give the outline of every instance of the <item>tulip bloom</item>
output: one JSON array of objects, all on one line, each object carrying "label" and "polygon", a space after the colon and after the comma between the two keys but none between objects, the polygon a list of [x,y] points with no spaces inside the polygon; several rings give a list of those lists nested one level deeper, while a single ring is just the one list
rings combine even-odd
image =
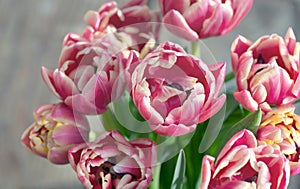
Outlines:
[{"label": "tulip bloom", "polygon": [[288,161],[278,150],[268,145],[258,146],[255,136],[249,130],[242,130],[231,138],[223,148],[218,157],[214,165],[214,158],[207,155],[203,158],[202,167],[202,174],[200,189],[214,189],[212,188],[225,189],[229,188],[232,189],[252,189],[257,188],[282,189],[287,188],[289,181],[290,173],[290,169]]},{"label": "tulip bloom", "polygon": [[173,136],[182,135],[191,132],[195,129],[197,123],[205,121],[220,110],[225,101],[225,95],[219,96],[220,90],[224,80],[225,72],[225,62],[212,65],[207,65],[201,60],[193,56],[186,53],[179,45],[168,42],[164,42],[146,56],[136,68],[132,75],[132,89],[131,94],[134,102],[142,116],[147,120],[151,128],[159,134]]},{"label": "tulip bloom", "polygon": [[299,52],[299,44],[296,40],[291,27],[287,32],[285,37],[283,38],[275,34],[268,36],[264,36],[260,38],[254,43],[241,36],[238,36],[233,43],[231,49],[232,68],[236,76],[237,88],[234,95],[237,101],[250,111],[255,111],[261,108],[263,112],[267,112],[271,110],[271,106],[278,106],[292,103],[297,100],[300,95]]},{"label": "tulip bloom", "polygon": [[136,189],[134,188],[142,189],[146,189],[152,179],[152,174],[156,161],[156,147],[155,143],[147,139],[137,139],[130,141],[128,141],[116,131],[108,131],[98,137],[94,142],[81,144],[77,145],[70,149],[69,156],[70,164],[77,173],[79,179],[86,189],[96,188],[99,189],[110,189],[117,188]]},{"label": "tulip bloom", "polygon": [[71,33],[66,36],[63,44],[63,48],[59,62],[59,67],[53,71],[43,67],[41,70],[43,79],[50,90],[60,99],[66,104],[73,109],[84,114],[100,114],[106,111],[107,104],[119,98],[125,89],[129,76],[128,70],[130,65],[126,62],[131,61],[128,50],[126,45],[116,39],[114,35],[109,35],[98,40],[90,41],[87,38]]},{"label": "tulip bloom", "polygon": [[182,0],[176,1],[176,3],[172,0],[159,0],[160,7],[163,15],[163,22],[168,29],[173,33],[179,36],[188,40],[195,41],[201,38],[205,38],[213,36],[220,36],[228,33],[235,28],[251,9],[254,0],[203,0],[199,1],[193,0]]},{"label": "tulip bloom", "polygon": [[300,147],[299,149],[300,143],[300,117],[294,113],[295,107],[291,106],[284,106],[269,112],[264,116],[260,126],[257,132],[257,138],[260,142],[269,144],[278,149],[289,159],[290,163],[291,171],[291,175],[295,175],[300,173]]},{"label": "tulip bloom", "polygon": [[115,32],[119,32],[119,39],[124,41],[124,43],[127,43],[130,49],[139,51],[143,54],[147,52],[141,52],[143,51],[147,51],[153,47],[155,43],[155,40],[158,36],[159,24],[153,22],[159,22],[159,15],[155,12],[150,11],[147,5],[147,0],[130,0],[125,5],[118,9],[117,3],[113,1],[103,4],[98,11],[88,11],[85,16],[85,21],[89,24],[84,33],[88,35],[93,32],[93,38],[101,38],[105,35]]},{"label": "tulip bloom", "polygon": [[65,105],[61,103],[59,104],[49,104],[43,105],[39,107],[34,111],[34,115],[35,121],[30,127],[26,129],[21,138],[21,142],[31,151],[36,154],[42,157],[49,159],[52,163],[59,164],[64,164],[68,163],[68,158],[67,154],[70,147],[74,146],[75,144],[79,144],[88,140],[89,128],[88,122],[84,116],[75,112],[70,109]]}]

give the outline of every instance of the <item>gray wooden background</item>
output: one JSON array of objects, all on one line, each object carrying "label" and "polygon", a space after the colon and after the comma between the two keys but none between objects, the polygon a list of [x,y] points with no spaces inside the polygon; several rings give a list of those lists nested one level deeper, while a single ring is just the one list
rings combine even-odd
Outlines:
[{"label": "gray wooden background", "polygon": [[[97,10],[105,0],[0,0],[0,189],[53,189],[82,188],[74,173],[69,166],[56,166],[43,159],[33,155],[20,145],[19,139],[22,133],[33,121],[32,113],[33,109],[41,104],[57,101],[45,86],[40,76],[40,67],[45,66],[52,69],[56,67],[61,48],[61,43],[65,34],[70,31],[80,33],[85,25],[82,19],[85,12],[90,9]],[[231,33],[223,37],[204,40],[205,44],[211,50],[218,61],[227,61],[230,68],[229,50],[232,41],[236,35],[241,34],[253,40],[265,34],[277,33],[283,36],[288,27],[293,27],[296,36],[300,39],[300,4],[298,0],[255,0],[253,8],[245,20]],[[296,189],[300,188],[300,184],[296,184],[299,176],[292,179],[290,187]],[[150,0],[151,5],[155,4],[157,0]]]}]

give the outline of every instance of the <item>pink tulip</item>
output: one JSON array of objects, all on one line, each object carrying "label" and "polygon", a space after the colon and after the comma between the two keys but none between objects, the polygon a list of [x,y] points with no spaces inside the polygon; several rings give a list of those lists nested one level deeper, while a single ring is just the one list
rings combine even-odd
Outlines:
[{"label": "pink tulip", "polygon": [[99,114],[105,112],[107,104],[119,98],[125,89],[129,75],[128,71],[129,67],[128,61],[131,61],[131,54],[130,56],[126,45],[116,39],[114,35],[109,35],[100,39],[91,41],[87,38],[71,33],[66,36],[63,44],[63,48],[59,62],[59,67],[53,71],[43,67],[41,70],[43,79],[50,90],[59,98],[65,102],[70,107],[75,110],[84,114]]},{"label": "pink tulip", "polygon": [[216,188],[221,189],[258,189],[262,188],[277,189],[282,189],[287,188],[289,182],[290,172],[289,162],[278,150],[268,145],[258,146],[255,136],[249,130],[242,130],[231,138],[223,148],[214,165],[214,158],[207,155],[203,158],[202,165],[202,174],[200,189],[212,189]]},{"label": "pink tulip", "polygon": [[237,101],[250,111],[255,111],[260,108],[265,112],[271,111],[271,106],[279,106],[285,104],[289,104],[297,100],[300,95],[299,53],[299,44],[296,40],[292,29],[290,28],[287,32],[286,36],[283,38],[275,34],[268,36],[264,36],[260,38],[254,43],[241,36],[238,36],[233,43],[231,49],[232,68],[236,76],[237,88],[234,94]]},{"label": "pink tulip", "polygon": [[174,136],[181,135],[191,132],[195,129],[197,123],[205,121],[220,110],[225,101],[225,95],[218,96],[225,76],[225,62],[212,65],[207,65],[201,60],[193,56],[186,53],[179,45],[168,42],[164,42],[158,46],[155,50],[148,54],[135,69],[132,75],[132,89],[131,93],[134,102],[142,116],[147,120],[151,128],[156,132],[163,135],[170,135]]},{"label": "pink tulip", "polygon": [[176,3],[172,0],[159,0],[160,7],[163,14],[163,22],[168,29],[173,33],[179,36],[188,40],[195,41],[201,38],[205,38],[213,36],[220,36],[228,33],[235,28],[251,9],[254,0],[203,0],[199,1],[193,0],[180,0],[176,1]]},{"label": "pink tulip", "polygon": [[49,104],[43,105],[39,107],[34,111],[34,115],[35,121],[30,127],[26,129],[21,138],[21,142],[31,151],[36,154],[42,157],[49,159],[52,163],[59,164],[64,164],[68,163],[68,158],[67,154],[69,149],[76,144],[79,144],[88,140],[89,128],[88,122],[84,116],[75,112],[70,109],[64,104],[60,103],[61,104]]},{"label": "pink tulip", "polygon": [[69,156],[70,164],[77,173],[79,179],[86,189],[93,189],[91,188],[104,189],[122,188],[131,189],[146,189],[152,179],[152,174],[156,161],[156,147],[155,143],[147,139],[137,139],[130,141],[128,141],[116,131],[109,131],[99,136],[94,142],[77,145],[70,149]]},{"label": "pink tulip", "polygon": [[274,148],[278,149],[289,159],[290,163],[291,171],[291,175],[295,175],[300,173],[300,147],[299,149],[300,143],[300,117],[294,113],[295,107],[293,106],[282,106],[277,109],[269,112],[264,116],[262,121],[257,132],[257,139],[262,143],[266,143],[273,146]]},{"label": "pink tulip", "polygon": [[146,4],[148,0],[130,0],[125,5],[118,9],[117,3],[113,1],[103,4],[100,8],[98,12],[92,10],[87,12],[85,19],[88,24],[88,26],[85,33],[93,33],[95,38],[100,38],[108,34],[115,32],[119,32],[119,39],[124,41],[124,43],[127,43],[130,49],[139,51],[143,54],[154,46],[155,40],[158,36],[159,24],[154,22],[159,22],[159,17],[158,13],[151,11]]}]

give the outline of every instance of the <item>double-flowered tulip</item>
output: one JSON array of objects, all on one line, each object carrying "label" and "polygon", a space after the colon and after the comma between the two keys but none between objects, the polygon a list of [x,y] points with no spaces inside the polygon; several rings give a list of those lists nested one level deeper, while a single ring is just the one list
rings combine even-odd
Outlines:
[{"label": "double-flowered tulip", "polygon": [[271,106],[278,106],[292,103],[297,100],[300,95],[300,85],[299,44],[296,40],[291,27],[287,32],[284,38],[283,38],[276,34],[261,37],[254,43],[247,39],[239,35],[232,44],[231,51],[232,67],[236,77],[237,87],[234,96],[238,102],[244,106],[247,110],[255,111],[261,108],[263,112],[267,112],[271,110]]},{"label": "double-flowered tulip", "polygon": [[108,35],[100,39],[91,41],[87,38],[70,32],[65,38],[62,51],[59,62],[59,67],[53,71],[43,67],[41,70],[43,79],[50,90],[60,99],[66,104],[73,109],[84,114],[99,114],[105,112],[107,104],[119,98],[125,89],[129,75],[128,70],[130,66],[128,63],[128,59],[130,60],[129,50],[126,45],[117,39],[115,35]]},{"label": "double-flowered tulip", "polygon": [[265,143],[271,145],[275,148],[279,149],[289,160],[291,169],[291,175],[295,175],[300,173],[300,147],[299,149],[300,143],[300,119],[298,115],[294,114],[295,106],[281,106],[279,108],[269,112],[264,116],[262,121],[257,132],[257,138],[260,143]]},{"label": "double-flowered tulip", "polygon": [[218,36],[226,34],[235,28],[251,9],[254,0],[179,0],[175,2],[174,0],[159,0],[160,7],[163,15],[163,22],[168,29],[175,34],[188,40],[195,41],[201,38],[205,38],[213,36]]},{"label": "double-flowered tulip", "polygon": [[288,186],[290,175],[290,168],[288,160],[280,153],[280,151],[268,145],[264,145],[258,146],[254,134],[247,130],[242,130],[236,134],[229,140],[220,153],[215,163],[213,157],[206,155],[203,159],[200,189],[260,189],[284,189]]},{"label": "double-flowered tulip", "polygon": [[225,101],[225,95],[219,95],[224,80],[225,72],[225,62],[208,65],[198,58],[188,54],[178,45],[170,42],[164,42],[151,52],[141,61],[132,74],[132,89],[131,94],[134,102],[140,113],[148,122],[151,128],[156,132],[163,135],[176,136],[185,134],[191,132],[195,129],[197,123],[205,121],[220,110]]},{"label": "double-flowered tulip", "polygon": [[82,143],[88,140],[89,130],[89,126],[86,118],[82,115],[75,112],[70,109],[64,104],[60,103],[61,104],[49,104],[43,105],[39,107],[34,111],[34,115],[35,121],[30,127],[26,129],[21,138],[22,143],[31,151],[36,154],[42,157],[49,159],[52,163],[59,164],[63,164],[68,163],[68,158],[67,154],[69,149],[76,144]]},{"label": "double-flowered tulip", "polygon": [[156,147],[155,143],[148,139],[137,139],[128,141],[116,131],[108,131],[100,135],[94,142],[80,144],[70,149],[69,156],[70,164],[77,173],[78,178],[86,189],[112,189],[116,188],[137,189],[146,189],[152,180],[152,174],[156,161]]},{"label": "double-flowered tulip", "polygon": [[[159,27],[159,17],[158,12],[151,11],[147,5],[147,0],[129,0],[126,4],[119,8],[117,3],[113,1],[108,2],[102,5],[98,11],[88,11],[85,16],[85,20],[88,25],[83,35],[87,35],[94,38],[101,38],[106,35],[110,35],[110,34],[115,32],[119,33],[118,38],[128,45],[129,48],[145,53],[141,51],[147,51],[154,46],[155,40],[157,38]],[[93,36],[90,36],[90,33],[93,33]]]}]

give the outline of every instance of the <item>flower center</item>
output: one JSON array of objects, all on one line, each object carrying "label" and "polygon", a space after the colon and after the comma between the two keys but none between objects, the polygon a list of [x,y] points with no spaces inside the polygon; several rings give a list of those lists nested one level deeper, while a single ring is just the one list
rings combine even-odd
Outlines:
[{"label": "flower center", "polygon": [[50,137],[52,133],[54,128],[62,124],[60,123],[50,119],[40,118],[42,119],[40,119],[36,121],[34,129],[31,132],[29,137],[30,139],[30,143],[31,147],[43,154],[45,155],[48,153],[49,145],[53,144],[50,142],[52,142]]},{"label": "flower center", "polygon": [[260,64],[264,64],[265,62],[264,58],[263,58],[262,54],[259,54],[257,59],[257,63]]},{"label": "flower center", "polygon": [[132,180],[136,179],[136,176],[132,174],[128,173],[118,173],[113,170],[113,166],[117,165],[108,161],[105,161],[99,168],[97,174],[97,179],[99,184],[102,185],[104,181],[105,183],[110,182],[107,179],[107,175],[110,174],[112,180],[118,179],[120,180],[124,175],[129,174],[131,175]]}]

